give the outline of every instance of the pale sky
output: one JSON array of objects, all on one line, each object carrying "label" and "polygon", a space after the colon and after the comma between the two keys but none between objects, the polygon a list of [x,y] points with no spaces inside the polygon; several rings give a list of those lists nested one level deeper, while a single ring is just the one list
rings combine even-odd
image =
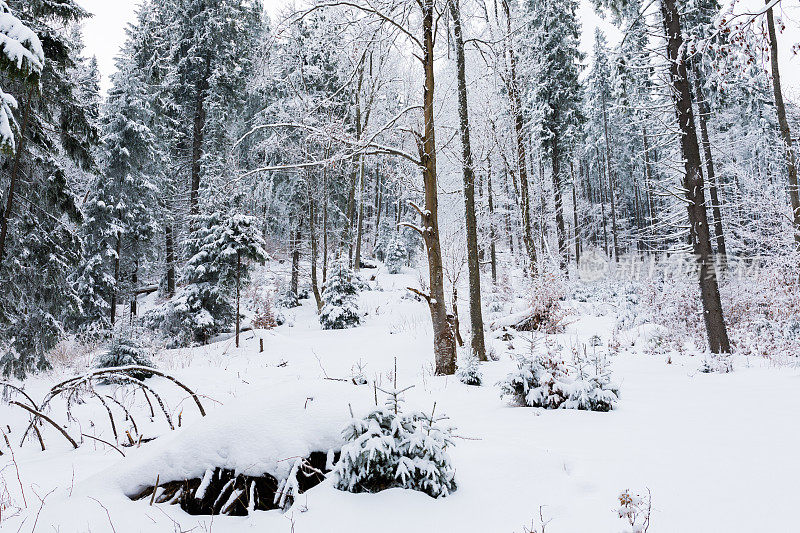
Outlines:
[{"label": "pale sky", "polygon": [[[109,86],[109,76],[114,70],[114,59],[126,37],[124,29],[129,22],[133,21],[135,11],[141,0],[77,0],[81,5],[95,16],[84,24],[86,53],[97,57],[102,77],[102,87],[105,92]],[[793,44],[800,43],[800,0],[783,0],[783,13],[786,29],[779,37],[780,45],[779,56],[784,92],[787,97],[800,102],[800,54],[794,54],[791,50]],[[583,52],[590,53],[592,46],[595,27],[600,26],[608,35],[611,45],[615,42],[614,36],[620,34],[609,21],[599,18],[595,13],[590,0],[581,0],[579,15],[583,28],[582,46]],[[268,10],[272,11],[289,0],[267,0]]]}]

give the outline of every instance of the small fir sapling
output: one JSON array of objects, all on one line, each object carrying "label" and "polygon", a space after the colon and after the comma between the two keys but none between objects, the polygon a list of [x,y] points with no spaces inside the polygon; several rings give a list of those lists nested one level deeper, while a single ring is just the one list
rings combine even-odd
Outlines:
[{"label": "small fir sapling", "polygon": [[552,354],[529,357],[519,357],[517,370],[509,374],[500,384],[502,397],[509,397],[518,405],[551,409],[575,409],[607,412],[615,407],[619,398],[619,389],[612,381],[604,361],[595,360],[594,369],[587,369],[584,361],[577,360],[572,369],[558,357]]},{"label": "small fir sapling", "polygon": [[398,390],[395,385],[394,389],[387,391],[380,390],[388,395],[385,405],[374,410],[361,419],[353,419],[343,432],[346,443],[342,448],[340,459],[333,471],[334,488],[345,491],[373,493],[397,487],[423,492],[435,498],[448,496],[456,490],[455,472],[446,448],[453,445],[451,438],[452,429],[441,424],[446,417],[435,415],[435,404],[430,414],[419,412],[404,412],[401,407],[403,401],[401,395],[410,388]]},{"label": "small fir sapling", "polygon": [[479,386],[482,384],[483,376],[480,367],[478,358],[471,354],[470,354],[460,361],[456,374],[460,382],[469,385]]},{"label": "small fir sapling", "polygon": [[385,262],[387,269],[390,274],[397,274],[401,273],[408,260],[408,253],[406,245],[399,237],[396,237],[390,241],[386,249],[386,258]]},{"label": "small fir sapling", "polygon": [[[151,359],[150,355],[142,343],[134,337],[134,332],[130,331],[119,331],[112,339],[106,350],[100,353],[96,358],[94,362],[94,368],[108,368],[134,365],[155,368],[155,365]],[[151,374],[139,371],[130,371],[129,375],[134,378],[141,380],[151,376]]]},{"label": "small fir sapling", "polygon": [[322,299],[324,304],[319,316],[319,320],[323,329],[344,329],[360,325],[361,318],[357,302],[358,287],[354,281],[355,275],[343,261],[336,261],[331,266],[328,278],[325,284]]}]

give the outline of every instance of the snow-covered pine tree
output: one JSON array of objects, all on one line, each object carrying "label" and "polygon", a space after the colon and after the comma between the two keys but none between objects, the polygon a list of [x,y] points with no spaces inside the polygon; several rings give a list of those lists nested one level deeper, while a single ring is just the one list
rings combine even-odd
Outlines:
[{"label": "snow-covered pine tree", "polygon": [[322,296],[324,304],[319,316],[320,323],[324,329],[342,329],[354,327],[360,324],[361,318],[357,302],[358,288],[353,279],[355,274],[342,259],[332,263]]},{"label": "snow-covered pine tree", "polygon": [[149,175],[155,158],[154,150],[157,142],[150,127],[153,120],[148,91],[140,72],[133,63],[131,50],[136,44],[130,38],[117,62],[117,67],[103,112],[103,139],[105,148],[103,168],[93,183],[84,209],[85,221],[83,228],[85,249],[78,286],[83,303],[79,322],[81,326],[106,330],[114,324],[120,292],[124,285],[126,271],[135,274],[141,261],[146,258],[150,249],[148,242],[157,231],[156,216],[157,203],[155,187]]},{"label": "snow-covered pine tree", "polygon": [[456,490],[455,471],[446,448],[453,445],[450,428],[441,423],[447,418],[435,415],[435,404],[431,415],[420,412],[406,412],[401,408],[403,390],[387,390],[388,396],[385,406],[374,410],[361,419],[353,419],[343,432],[346,443],[342,448],[340,459],[332,472],[334,487],[354,493],[366,492],[373,493],[395,487],[399,487],[423,492],[435,498],[448,496]]},{"label": "snow-covered pine tree", "polygon": [[386,248],[385,255],[385,262],[387,269],[390,274],[398,274],[402,272],[402,268],[408,263],[408,251],[405,242],[398,236],[396,236],[390,240]]},{"label": "snow-covered pine tree", "polygon": [[531,81],[530,97],[539,137],[546,154],[550,158],[560,268],[565,270],[569,254],[564,216],[563,188],[567,180],[565,169],[579,137],[578,132],[583,119],[581,107],[581,87],[578,79],[580,66],[583,56],[579,50],[580,28],[576,13],[578,6],[577,0],[564,0],[557,2],[545,0],[529,0],[530,20],[530,73],[528,77]]},{"label": "snow-covered pine tree", "polygon": [[[20,79],[33,87],[37,81],[45,60],[41,42],[36,34],[16,17],[5,0],[0,0],[0,33],[3,37],[3,45],[0,51],[0,67],[7,76]],[[12,95],[5,92],[0,85],[0,149],[8,154],[12,154],[16,148],[14,135],[17,125],[11,110],[17,108],[17,101]]]},{"label": "snow-covered pine tree", "polygon": [[43,0],[7,0],[6,4],[22,23],[36,33],[47,55],[40,77],[41,93],[21,80],[8,79],[4,89],[15,95],[18,102],[15,116],[19,129],[14,156],[0,156],[9,171],[0,177],[0,188],[5,196],[5,205],[0,218],[0,275],[4,289],[0,294],[0,344],[3,354],[0,361],[3,373],[21,377],[32,371],[50,367],[45,355],[62,337],[64,320],[75,313],[81,303],[71,279],[80,257],[81,243],[76,229],[81,219],[76,192],[77,181],[96,168],[94,149],[98,142],[96,85],[87,82],[85,59],[81,58],[82,44],[70,29],[70,25],[86,17],[87,13],[72,0],[62,0],[56,3]]},{"label": "snow-covered pine tree", "polygon": [[[129,328],[124,328],[114,334],[107,347],[95,359],[92,365],[96,368],[106,368],[126,366],[142,366],[154,368],[155,366],[145,346],[138,338],[138,332]],[[140,380],[150,377],[149,373],[134,370],[127,373],[132,377]]]},{"label": "snow-covered pine tree", "polygon": [[241,215],[224,215],[220,211],[209,215],[198,215],[194,220],[195,230],[189,244],[192,254],[185,267],[184,284],[173,299],[160,308],[150,313],[147,320],[152,326],[157,326],[178,345],[207,342],[212,336],[228,329],[236,320],[237,310],[232,301],[231,292],[237,289],[242,280],[246,280],[249,273],[249,261],[261,261],[267,259],[263,247],[263,241],[252,217]]}]

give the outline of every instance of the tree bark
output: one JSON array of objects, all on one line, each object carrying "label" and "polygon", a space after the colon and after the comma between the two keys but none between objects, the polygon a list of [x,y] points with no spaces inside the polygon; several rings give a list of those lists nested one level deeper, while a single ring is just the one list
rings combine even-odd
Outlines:
[{"label": "tree bark", "polygon": [[299,265],[300,261],[300,246],[302,222],[303,220],[301,215],[298,215],[298,224],[294,234],[294,239],[292,239],[292,257],[291,276],[290,289],[295,296],[298,296],[299,290],[299,277],[300,269]]},{"label": "tree bark", "polygon": [[456,365],[456,348],[454,336],[448,321],[444,296],[443,271],[438,222],[438,203],[434,106],[435,75],[434,70],[434,36],[435,0],[421,0],[424,80],[423,102],[424,128],[420,144],[420,155],[422,167],[425,198],[425,209],[421,214],[424,239],[427,251],[430,281],[430,294],[427,299],[431,315],[432,322],[435,362],[435,371],[437,375],[450,375],[455,373]]},{"label": "tree bark", "polygon": [[514,49],[511,41],[512,31],[510,7],[507,0],[503,0],[503,5],[506,17],[507,27],[507,52],[509,60],[509,75],[508,90],[511,103],[511,110],[514,126],[518,172],[520,183],[523,231],[523,241],[527,251],[531,275],[535,276],[537,272],[537,259],[531,224],[529,191],[524,129],[524,120],[521,100],[516,73],[516,58]]},{"label": "tree bark", "polygon": [[612,232],[613,246],[615,261],[619,262],[619,252],[616,215],[615,202],[613,173],[611,163],[611,153],[607,119],[607,107],[605,98],[605,94],[602,95],[602,112],[604,132],[606,155],[605,159],[606,167],[607,180],[609,188],[609,196],[612,221]]},{"label": "tree bark", "polygon": [[566,241],[566,235],[563,208],[562,183],[561,178],[559,141],[558,136],[554,136],[551,142],[551,155],[553,191],[555,210],[556,231],[557,235],[559,262],[559,267],[563,272],[567,273],[567,261],[568,251]]},{"label": "tree bark", "polygon": [[487,361],[482,313],[479,258],[477,234],[477,222],[475,206],[475,177],[470,132],[465,64],[465,52],[458,0],[449,0],[449,9],[452,16],[457,68],[458,101],[462,150],[462,166],[464,189],[465,215],[470,313],[471,339],[471,352],[479,361]]},{"label": "tree bark", "polygon": [[[318,248],[316,233],[315,202],[313,190],[309,189],[308,193],[309,197],[309,216],[310,226],[309,226],[311,250],[311,281],[312,289],[317,307],[318,313],[322,308],[322,304],[321,293],[319,288],[317,270]],[[327,171],[323,168],[323,172]]]},{"label": "tree bark", "polygon": [[359,159],[360,192],[358,202],[359,202],[356,237],[354,264],[354,270],[359,272],[361,261],[361,249],[363,230],[364,209],[365,201],[365,184],[366,180],[364,159],[362,155]]},{"label": "tree bark", "polygon": [[576,194],[577,181],[574,174],[574,164],[571,160],[570,165],[570,169],[572,180],[572,189],[573,211],[574,238],[575,240],[575,255],[576,265],[580,264],[580,233],[578,219],[577,192]]},{"label": "tree bark", "polygon": [[203,153],[203,143],[206,117],[206,113],[204,104],[205,96],[205,89],[207,86],[207,79],[199,81],[197,92],[195,96],[195,107],[193,121],[192,154],[191,165],[190,211],[191,216],[199,214],[199,197],[201,166],[201,161]]},{"label": "tree bark", "polygon": [[114,268],[114,285],[112,289],[110,301],[110,322],[112,326],[115,324],[117,301],[118,288],[120,279],[120,265],[121,243],[121,234],[117,231],[115,247]]},{"label": "tree bark", "polygon": [[173,229],[171,223],[168,223],[165,228],[165,251],[167,287],[166,291],[167,297],[172,297],[175,293],[175,255]]},{"label": "tree bark", "polygon": [[710,139],[707,126],[707,119],[710,115],[710,109],[702,88],[702,74],[699,68],[695,63],[694,69],[695,89],[698,108],[698,115],[706,172],[711,200],[717,250],[720,265],[723,270],[727,263],[727,257],[722,217]]},{"label": "tree bark", "polygon": [[[778,60],[777,38],[772,7],[770,7],[766,13],[770,45],[770,58],[775,105],[781,134],[784,146],[788,177],[788,187],[791,207],[793,214],[792,218],[794,230],[794,237],[796,245],[800,250],[800,194],[798,190],[798,172],[795,152],[793,146],[783,98]],[[765,0],[768,5],[769,0]]]},{"label": "tree bark", "polygon": [[701,170],[700,148],[698,144],[692,106],[692,93],[685,58],[684,43],[680,23],[679,10],[675,0],[661,0],[662,19],[667,40],[667,56],[669,63],[669,72],[677,122],[680,132],[680,140],[684,161],[685,175],[683,184],[686,196],[689,223],[695,236],[694,253],[699,269],[699,283],[709,346],[713,353],[730,353],[730,345],[724,320],[710,240],[710,236],[705,206],[703,177]]},{"label": "tree bark", "polygon": [[497,270],[496,249],[496,245],[495,241],[496,237],[494,219],[494,205],[492,187],[492,173],[491,160],[487,160],[487,193],[488,199],[489,221],[490,243],[491,274],[493,284],[497,284]]},{"label": "tree bark", "polygon": [[240,291],[241,269],[241,253],[237,251],[236,285],[236,312],[235,335],[235,345],[237,349],[240,344]]}]

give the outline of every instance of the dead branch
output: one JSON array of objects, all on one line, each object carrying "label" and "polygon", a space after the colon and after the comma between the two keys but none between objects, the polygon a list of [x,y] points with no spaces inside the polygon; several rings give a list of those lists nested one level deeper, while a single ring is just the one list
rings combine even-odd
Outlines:
[{"label": "dead branch", "polygon": [[[12,401],[8,404],[19,406],[32,414],[36,417],[38,417],[48,422],[60,432],[73,446],[76,450],[78,447],[78,445],[74,439],[71,438],[67,432],[50,418],[39,411],[17,401]],[[23,435],[23,443],[24,441],[25,435]],[[22,442],[19,444],[22,445]],[[27,430],[26,433],[27,436]]]}]

